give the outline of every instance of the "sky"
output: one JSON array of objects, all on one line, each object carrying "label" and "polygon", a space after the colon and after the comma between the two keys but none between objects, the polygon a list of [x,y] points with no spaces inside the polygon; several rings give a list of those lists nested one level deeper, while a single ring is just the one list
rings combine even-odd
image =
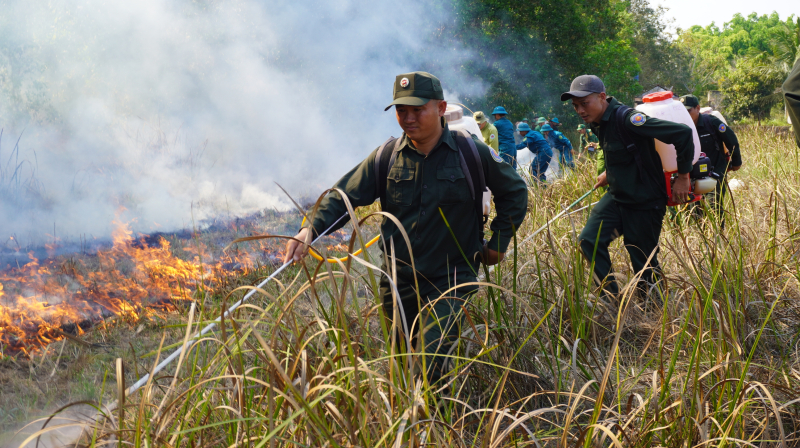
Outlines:
[{"label": "sky", "polygon": [[707,26],[713,22],[720,27],[726,22],[731,20],[735,13],[740,13],[745,17],[754,11],[759,15],[770,14],[774,11],[778,13],[781,19],[786,19],[790,14],[800,15],[800,2],[796,0],[762,0],[758,1],[746,0],[726,0],[725,2],[713,1],[679,0],[651,0],[652,5],[660,5],[670,9],[665,16],[676,19],[672,27],[685,29],[695,25]]}]

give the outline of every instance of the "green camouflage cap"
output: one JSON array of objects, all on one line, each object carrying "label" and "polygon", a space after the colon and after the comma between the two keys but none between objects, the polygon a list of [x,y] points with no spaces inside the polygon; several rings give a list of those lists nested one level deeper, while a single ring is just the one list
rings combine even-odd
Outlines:
[{"label": "green camouflage cap", "polygon": [[541,117],[537,119],[537,124],[539,124],[546,123],[548,121],[545,117]]},{"label": "green camouflage cap", "polygon": [[586,129],[586,125],[584,124],[579,124],[577,128],[577,130],[579,130]]},{"label": "green camouflage cap", "polygon": [[689,109],[693,108],[699,105],[699,100],[696,96],[689,94],[690,95],[685,95],[680,97],[681,104],[682,102],[686,108]]},{"label": "green camouflage cap", "polygon": [[426,72],[414,72],[403,74],[397,76],[394,85],[393,93],[394,101],[384,109],[387,110],[395,105],[421,106],[427,104],[431,99],[444,100],[443,91],[439,79],[432,75]]}]

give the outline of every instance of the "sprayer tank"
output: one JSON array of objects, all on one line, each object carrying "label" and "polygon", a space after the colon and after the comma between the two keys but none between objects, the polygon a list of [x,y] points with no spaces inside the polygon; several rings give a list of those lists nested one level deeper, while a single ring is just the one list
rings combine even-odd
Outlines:
[{"label": "sprayer tank", "polygon": [[[692,164],[696,163],[700,156],[701,147],[698,134],[692,119],[685,107],[681,102],[674,100],[672,92],[660,92],[647,95],[643,98],[644,103],[636,107],[637,110],[642,112],[651,117],[663,120],[687,125],[692,130],[694,149]],[[674,146],[655,139],[656,149],[661,159],[664,172],[676,172],[678,169],[676,151]]]}]

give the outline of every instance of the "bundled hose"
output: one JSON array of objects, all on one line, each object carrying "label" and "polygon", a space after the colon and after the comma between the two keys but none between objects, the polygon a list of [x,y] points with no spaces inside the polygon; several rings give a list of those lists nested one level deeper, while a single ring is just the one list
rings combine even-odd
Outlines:
[{"label": "bundled hose", "polygon": [[526,237],[523,241],[517,245],[520,246],[528,241],[547,228],[555,221],[562,216],[566,214],[573,207],[579,203],[584,199],[594,192],[596,188],[592,188],[564,209],[558,214],[534,232]]},{"label": "bundled hose", "polygon": [[[327,258],[326,262],[333,264],[346,262],[348,257],[344,257],[340,258]],[[310,248],[309,252],[311,256],[320,261],[324,260],[321,254],[319,254],[314,248]],[[365,244],[365,247],[368,248],[374,244],[380,239],[380,235],[376,235],[376,236]],[[352,254],[352,256],[357,256],[361,254],[363,249],[359,248],[357,251]],[[301,226],[306,223],[306,219],[304,216]]]}]

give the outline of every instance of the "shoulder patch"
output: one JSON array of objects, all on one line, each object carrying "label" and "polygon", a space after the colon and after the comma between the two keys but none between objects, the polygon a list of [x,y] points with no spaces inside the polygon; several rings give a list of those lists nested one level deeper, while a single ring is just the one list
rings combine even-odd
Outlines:
[{"label": "shoulder patch", "polygon": [[494,149],[490,147],[490,152],[492,157],[496,162],[501,163],[505,161],[500,156]]},{"label": "shoulder patch", "polygon": [[495,139],[496,137],[496,135],[494,134],[490,134],[489,139],[490,141]]},{"label": "shoulder patch", "polygon": [[635,126],[639,126],[643,125],[646,121],[646,117],[644,114],[640,113],[634,113],[630,118],[631,123]]},{"label": "shoulder patch", "polygon": [[723,133],[725,132],[727,128],[725,124],[721,122],[718,128],[719,132]]}]

